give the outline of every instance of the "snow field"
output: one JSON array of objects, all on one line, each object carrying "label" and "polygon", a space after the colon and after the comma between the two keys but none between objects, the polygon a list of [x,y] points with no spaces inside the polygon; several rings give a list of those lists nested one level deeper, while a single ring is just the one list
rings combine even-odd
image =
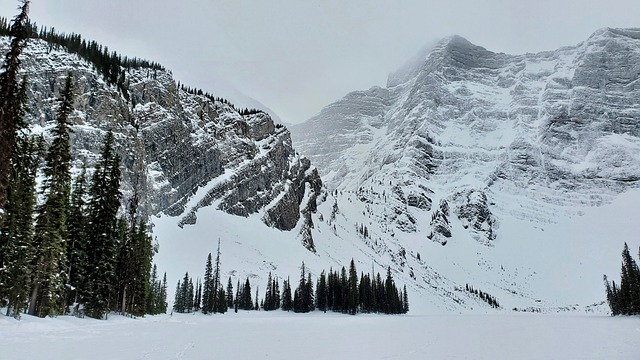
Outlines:
[{"label": "snow field", "polygon": [[41,319],[25,315],[20,322],[0,315],[0,357],[4,360],[75,359],[110,360],[169,359],[176,360],[235,359],[417,359],[522,359],[640,359],[640,317],[626,317],[515,314],[505,315],[447,315],[421,316],[347,315],[328,313],[297,314],[275,311],[228,313],[223,315],[179,314],[132,319],[114,315],[107,321],[63,317]]}]

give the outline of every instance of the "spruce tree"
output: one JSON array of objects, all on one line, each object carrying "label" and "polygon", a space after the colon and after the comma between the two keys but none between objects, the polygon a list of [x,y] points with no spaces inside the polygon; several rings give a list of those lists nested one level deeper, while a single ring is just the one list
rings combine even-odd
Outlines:
[{"label": "spruce tree", "polygon": [[355,260],[351,259],[349,271],[348,286],[348,314],[355,315],[358,310],[358,301],[359,297],[358,292],[358,281],[357,277],[358,277],[354,261]]},{"label": "spruce tree", "polygon": [[157,268],[156,264],[153,265],[149,279],[149,291],[145,300],[146,304],[146,312],[149,314],[159,314],[159,300],[161,284],[160,280],[158,279]]},{"label": "spruce tree", "polygon": [[321,311],[326,312],[327,308],[327,292],[326,275],[324,271],[322,271],[319,278],[318,278],[316,290],[316,299],[317,309]]},{"label": "spruce tree", "polygon": [[233,287],[231,277],[229,277],[228,280],[226,295],[226,299],[227,305],[228,308],[232,308],[234,305],[233,291]]},{"label": "spruce tree", "polygon": [[268,274],[267,284],[266,288],[265,293],[263,308],[266,311],[274,310],[273,305],[274,307],[274,302],[272,298],[273,293],[272,290],[272,275],[270,271]]},{"label": "spruce tree", "polygon": [[160,305],[159,306],[159,313],[166,313],[168,304],[167,303],[167,286],[166,271],[163,276],[162,284],[161,286],[159,300]]},{"label": "spruce tree", "polygon": [[67,245],[67,270],[69,287],[70,291],[67,292],[67,304],[83,302],[82,298],[85,285],[87,266],[88,268],[87,257],[87,209],[86,196],[87,190],[86,165],[85,163],[80,174],[75,180],[71,196],[69,214],[67,221],[68,238]]},{"label": "spruce tree", "polygon": [[96,318],[102,318],[109,309],[109,302],[114,286],[115,270],[118,245],[117,222],[117,215],[120,204],[120,157],[114,153],[114,136],[110,130],[106,136],[100,160],[96,167],[92,178],[88,208],[88,240],[87,253],[88,263],[87,276],[85,302],[87,315]]},{"label": "spruce tree", "polygon": [[[19,113],[24,109],[24,102],[20,97],[21,87],[18,79],[21,62],[20,56],[26,46],[29,35],[29,21],[28,17],[29,1],[23,1],[18,15],[14,18],[9,30],[9,36],[12,37],[9,50],[5,55],[5,60],[0,70],[0,228],[4,220],[9,188],[12,181],[11,160],[15,151],[17,134],[20,128],[25,126]],[[1,262],[0,269],[4,266]]]},{"label": "spruce tree", "polygon": [[403,288],[403,313],[407,313],[409,310],[409,306],[408,295],[406,287],[406,285],[404,285]]},{"label": "spruce tree", "polygon": [[285,280],[283,284],[282,299],[282,310],[287,311],[291,311],[293,308],[292,294],[291,291],[290,280],[288,277],[287,280]]},{"label": "spruce tree", "polygon": [[202,306],[202,311],[205,315],[213,311],[213,298],[214,294],[213,281],[213,273],[212,260],[211,253],[209,253],[207,259],[203,281]]},{"label": "spruce tree", "polygon": [[65,304],[64,293],[67,276],[65,267],[67,263],[66,259],[67,221],[71,188],[71,180],[70,169],[71,163],[70,140],[71,127],[69,116],[73,110],[73,99],[72,78],[70,72],[66,79],[64,87],[61,93],[60,104],[56,112],[56,124],[52,132],[53,139],[45,157],[43,190],[44,202],[38,209],[36,223],[36,234],[35,241],[37,248],[31,303],[29,307],[29,313],[43,317],[49,315],[63,314]]},{"label": "spruce tree", "polygon": [[36,201],[35,190],[39,145],[37,139],[21,136],[17,142],[16,151],[12,160],[13,186],[9,188],[9,197],[6,210],[6,217],[0,232],[0,256],[4,267],[0,274],[0,304],[4,298],[8,300],[6,315],[18,318],[28,298],[32,275],[32,264],[35,253],[33,241],[34,231],[32,218]]},{"label": "spruce tree", "polygon": [[[218,292],[221,287],[220,270],[221,272],[220,265],[220,239],[218,239],[218,244],[214,270],[213,274],[212,285],[213,296],[212,297],[213,300],[211,306],[214,312],[218,312],[218,310],[222,308],[222,305],[218,303]],[[226,306],[226,298],[224,303]]]}]

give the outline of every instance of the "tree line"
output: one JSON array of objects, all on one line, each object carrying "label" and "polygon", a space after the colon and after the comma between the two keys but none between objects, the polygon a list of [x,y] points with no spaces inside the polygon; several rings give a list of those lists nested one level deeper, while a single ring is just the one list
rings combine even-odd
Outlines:
[{"label": "tree line", "polygon": [[[13,38],[0,73],[0,228],[0,306],[7,306],[7,316],[19,317],[24,312],[42,317],[68,313],[84,314],[101,319],[110,311],[139,315],[166,311],[166,274],[164,282],[159,281],[156,268],[150,269],[154,250],[146,222],[138,213],[138,199],[136,190],[126,217],[118,215],[121,205],[121,157],[115,152],[114,135],[110,130],[105,135],[100,158],[93,169],[89,170],[84,166],[80,174],[73,179],[71,173],[72,156],[70,147],[71,117],[74,110],[73,80],[71,74],[67,75],[55,109],[56,117],[48,145],[43,137],[30,135],[25,121],[27,77],[19,78],[20,56],[29,37],[28,16],[29,1],[23,1],[20,14],[11,22],[8,35]],[[40,187],[36,189],[36,178],[41,168],[42,180]]]},{"label": "tree line", "polygon": [[226,290],[220,282],[220,254],[218,245],[218,251],[215,262],[212,262],[212,255],[208,255],[203,280],[196,279],[195,283],[188,273],[177,283],[173,311],[180,313],[201,312],[205,314],[212,313],[224,313],[229,310],[262,310],[266,311],[279,310],[306,313],[316,310],[325,312],[330,311],[354,315],[360,313],[404,314],[410,311],[406,286],[401,290],[396,286],[389,267],[384,281],[379,272],[375,275],[361,273],[359,277],[353,259],[348,272],[344,267],[338,272],[331,269],[327,272],[323,270],[314,282],[303,261],[298,285],[293,292],[290,278],[284,279],[281,291],[279,279],[269,272],[264,293],[261,299],[257,288],[254,296],[249,278],[242,282],[237,279],[235,296],[231,277],[228,278]]},{"label": "tree line", "polygon": [[488,293],[474,288],[473,286],[466,283],[465,286],[465,291],[471,294],[473,294],[477,296],[482,300],[488,304],[493,308],[499,308],[501,307],[499,303],[495,297]]},{"label": "tree line", "polygon": [[[49,45],[49,52],[54,48],[63,47],[69,52],[77,55],[92,64],[96,70],[107,84],[116,86],[126,100],[130,100],[129,89],[129,82],[127,75],[127,69],[146,69],[153,70],[154,79],[158,70],[166,70],[160,64],[140,58],[123,56],[92,40],[85,39],[79,34],[73,34],[57,33],[54,27],[48,28],[46,26],[38,27],[36,23],[31,23],[27,17],[23,27],[26,38],[39,39],[46,41]],[[250,115],[263,112],[257,109],[238,109],[227,99],[220,97],[215,97],[211,94],[195,88],[186,87],[178,82],[178,88],[190,94],[204,96],[214,102],[218,101],[228,105],[242,115]],[[11,36],[11,22],[0,16],[0,36]]]},{"label": "tree line", "polygon": [[[635,315],[640,314],[640,270],[637,264],[631,255],[627,243],[625,243],[622,253],[622,261],[619,286],[615,281],[609,282],[606,275],[604,275],[604,280],[606,291],[607,302],[610,308],[612,315]],[[640,247],[639,249],[639,257],[640,255]]]},{"label": "tree line", "polygon": [[[68,34],[56,32],[55,28],[39,27],[27,20],[23,25],[27,38],[40,39],[45,41],[50,44],[49,52],[54,48],[64,47],[69,52],[77,55],[92,64],[107,84],[116,86],[127,100],[128,98],[128,82],[126,78],[126,70],[131,69],[146,68],[154,70],[162,70],[164,69],[160,64],[142,59],[123,57],[114,51],[109,51],[108,47],[100,45],[95,41],[89,41],[74,33]],[[5,18],[0,18],[0,35],[5,36],[10,36],[11,30],[11,23]]]}]

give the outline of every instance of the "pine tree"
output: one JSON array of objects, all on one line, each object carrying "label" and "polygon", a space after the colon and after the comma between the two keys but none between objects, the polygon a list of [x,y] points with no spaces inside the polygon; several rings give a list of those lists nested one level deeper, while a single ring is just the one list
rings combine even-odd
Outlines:
[{"label": "pine tree", "polygon": [[[9,50],[5,55],[5,60],[0,70],[0,228],[5,218],[5,213],[8,197],[8,192],[12,182],[11,159],[14,155],[18,131],[25,126],[21,113],[24,109],[25,104],[20,94],[22,88],[18,78],[21,62],[20,55],[26,46],[29,35],[29,21],[28,17],[29,1],[23,1],[20,12],[14,19],[9,31],[9,36],[12,37]],[[0,263],[0,268],[4,268],[4,264]],[[0,249],[4,247],[0,243]]]},{"label": "pine tree", "polygon": [[357,272],[355,266],[354,260],[351,259],[349,271],[348,286],[348,310],[349,314],[354,315],[358,312],[358,302],[359,297],[358,292],[358,285]]},{"label": "pine tree", "polygon": [[106,136],[100,161],[97,165],[92,178],[88,208],[88,236],[87,257],[89,266],[87,272],[86,293],[85,297],[86,313],[90,316],[96,318],[102,318],[109,309],[109,302],[113,289],[114,284],[116,259],[118,246],[117,221],[117,213],[120,206],[120,157],[113,151],[114,137],[110,130]]},{"label": "pine tree", "polygon": [[88,265],[87,260],[87,210],[86,195],[87,191],[86,168],[84,164],[81,173],[75,180],[71,196],[69,214],[67,221],[68,238],[67,245],[67,270],[69,287],[70,291],[67,292],[67,304],[83,302],[83,292],[85,287],[86,273]]},{"label": "pine tree", "polygon": [[175,294],[174,299],[173,310],[178,313],[180,313],[184,312],[184,305],[183,300],[184,302],[183,286],[180,280],[179,280],[176,286]]},{"label": "pine tree", "polygon": [[273,281],[271,272],[269,272],[268,275],[267,284],[265,292],[264,302],[263,309],[266,311],[274,310],[274,303],[272,285],[272,281]]},{"label": "pine tree", "polygon": [[211,254],[209,252],[205,268],[205,272],[203,280],[202,308],[202,313],[207,314],[213,311],[213,301],[214,293],[213,280],[213,276],[212,259]]},{"label": "pine tree", "polygon": [[167,303],[167,286],[166,271],[163,276],[162,284],[161,286],[159,298],[159,313],[166,313],[168,304]]},{"label": "pine tree", "polygon": [[289,278],[286,279],[283,284],[282,301],[282,310],[287,311],[289,311],[293,309],[293,304],[291,291],[290,282]]},{"label": "pine tree", "polygon": [[[219,312],[217,311],[223,307],[218,302],[218,292],[221,287],[220,272],[220,239],[218,239],[218,243],[217,252],[212,282],[213,300],[211,305],[214,312]],[[225,300],[225,306],[226,304],[226,298]]]},{"label": "pine tree", "polygon": [[325,312],[327,311],[327,290],[326,275],[324,271],[322,271],[319,278],[318,278],[316,290],[316,306],[318,310]]},{"label": "pine tree", "polygon": [[194,312],[200,311],[201,307],[202,291],[202,285],[200,279],[197,279],[196,285],[196,289],[193,307],[194,308]]},{"label": "pine tree", "polygon": [[625,242],[622,254],[621,278],[620,285],[619,300],[622,313],[628,315],[636,314],[640,313],[640,271],[638,268],[637,264],[631,255],[627,244]]},{"label": "pine tree", "polygon": [[237,314],[240,303],[240,289],[241,291],[239,280],[238,280],[236,288],[236,295],[234,301],[234,312]]},{"label": "pine tree", "polygon": [[217,302],[216,300],[217,307],[216,312],[220,313],[224,313],[228,310],[227,306],[226,295],[224,288],[222,286],[218,289],[217,294]]},{"label": "pine tree", "polygon": [[240,296],[241,297],[240,304],[240,309],[245,310],[253,310],[253,306],[251,290],[249,279],[247,278],[244,285],[241,290],[242,290]]},{"label": "pine tree", "polygon": [[[408,295],[406,287],[406,285],[404,285],[403,288],[403,313],[407,313],[409,310],[409,306]],[[496,304],[497,306],[497,303]]]},{"label": "pine tree", "polygon": [[63,314],[65,304],[64,297],[65,283],[67,276],[65,269],[66,263],[67,218],[69,213],[69,201],[71,189],[71,179],[70,170],[71,162],[70,141],[71,125],[69,121],[69,116],[73,110],[73,99],[72,78],[70,72],[66,79],[64,88],[61,93],[60,104],[57,110],[56,126],[52,130],[53,139],[45,158],[43,192],[45,198],[44,203],[39,207],[36,222],[36,234],[35,241],[37,248],[34,278],[31,303],[29,307],[29,313],[43,317],[49,315]]},{"label": "pine tree", "polygon": [[157,268],[156,264],[153,264],[149,281],[149,291],[145,300],[146,304],[146,312],[149,314],[159,314],[159,296],[160,292],[161,284],[160,280],[158,279]]},{"label": "pine tree", "polygon": [[12,160],[13,186],[9,188],[9,196],[4,224],[0,230],[0,255],[4,267],[0,274],[0,304],[5,297],[8,301],[6,315],[18,318],[28,298],[32,275],[32,263],[35,252],[33,241],[34,231],[32,218],[36,202],[35,189],[39,147],[37,139],[20,136],[17,142],[16,151]]},{"label": "pine tree", "polygon": [[233,287],[231,279],[231,277],[229,277],[228,280],[226,296],[227,307],[231,309],[234,305],[233,291]]}]

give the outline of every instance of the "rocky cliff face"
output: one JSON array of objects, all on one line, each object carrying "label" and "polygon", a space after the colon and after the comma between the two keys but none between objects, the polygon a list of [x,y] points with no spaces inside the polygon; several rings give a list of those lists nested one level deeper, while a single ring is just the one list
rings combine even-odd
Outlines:
[{"label": "rocky cliff face", "polygon": [[[276,125],[265,112],[241,115],[231,104],[179,89],[169,71],[141,68],[125,69],[129,100],[114,86],[109,86],[89,63],[75,55],[39,40],[32,40],[24,54],[23,71],[29,80],[29,119],[34,133],[45,133],[53,124],[57,97],[67,73],[72,73],[75,97],[75,111],[71,117],[73,122],[72,149],[75,161],[73,169],[78,170],[85,161],[90,165],[98,157],[105,131],[112,130],[116,136],[118,152],[122,155],[124,172],[123,190],[125,203],[136,185],[145,199],[144,208],[149,215],[161,213],[182,217],[181,224],[194,224],[199,207],[213,205],[230,214],[246,216],[266,209],[264,223],[282,230],[292,230],[306,211],[314,211],[315,205],[303,201],[316,201],[308,192],[320,193],[322,184],[317,172],[308,159],[297,155],[292,147],[289,130],[280,125]],[[0,40],[0,54],[7,50],[9,40],[4,38]]]},{"label": "rocky cliff face", "polygon": [[[384,224],[384,232],[421,233],[442,244],[457,238],[447,223],[457,221],[478,242],[489,245],[499,236],[499,217],[509,216],[532,221],[553,222],[558,213],[574,215],[579,207],[601,205],[627,189],[640,185],[640,65],[640,29],[602,29],[578,45],[535,54],[513,55],[491,52],[457,36],[445,39],[390,76],[386,87],[354,92],[322,110],[319,115],[291,129],[296,147],[316,164],[329,188],[362,193],[359,201],[380,205],[376,220]],[[448,204],[446,217],[442,204]]]}]

